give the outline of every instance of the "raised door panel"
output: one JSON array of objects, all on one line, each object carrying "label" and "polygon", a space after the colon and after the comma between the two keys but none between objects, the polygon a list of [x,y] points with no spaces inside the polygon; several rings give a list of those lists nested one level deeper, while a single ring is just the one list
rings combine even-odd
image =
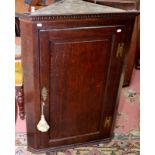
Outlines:
[{"label": "raised door panel", "polygon": [[121,37],[121,35],[117,35],[116,31],[118,27],[103,27],[85,28],[73,29],[75,28],[65,29],[41,30],[39,34],[40,40],[40,82],[41,88],[46,88],[48,93],[47,99],[45,101],[45,116],[50,126],[49,132],[45,133],[41,133],[42,141],[42,147],[57,146],[66,145],[108,138],[111,124],[111,117],[108,121],[109,129],[107,131],[107,124],[104,124],[104,113],[107,90],[107,81],[109,77],[109,68],[115,47],[118,41]]}]

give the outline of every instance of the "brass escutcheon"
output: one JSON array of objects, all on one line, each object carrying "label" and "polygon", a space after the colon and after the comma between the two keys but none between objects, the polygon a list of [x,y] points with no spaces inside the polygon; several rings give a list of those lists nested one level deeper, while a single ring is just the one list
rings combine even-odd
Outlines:
[{"label": "brass escutcheon", "polygon": [[46,101],[48,95],[48,91],[46,87],[43,87],[41,91],[42,100],[45,101]]}]

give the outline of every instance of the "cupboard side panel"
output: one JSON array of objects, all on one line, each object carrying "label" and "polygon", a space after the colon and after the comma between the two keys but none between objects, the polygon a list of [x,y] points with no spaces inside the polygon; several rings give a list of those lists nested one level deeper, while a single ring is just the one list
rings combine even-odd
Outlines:
[{"label": "cupboard side panel", "polygon": [[40,100],[39,73],[39,64],[38,45],[38,33],[36,28],[35,30],[35,25],[32,23],[24,21],[21,20],[21,25],[20,23],[21,29],[21,43],[22,53],[23,73],[23,77],[24,77],[23,81],[24,89],[24,101],[26,113],[26,123],[27,133],[28,143],[28,147],[38,148],[40,144],[40,133],[37,131],[36,127],[40,117],[39,115],[40,113]]}]

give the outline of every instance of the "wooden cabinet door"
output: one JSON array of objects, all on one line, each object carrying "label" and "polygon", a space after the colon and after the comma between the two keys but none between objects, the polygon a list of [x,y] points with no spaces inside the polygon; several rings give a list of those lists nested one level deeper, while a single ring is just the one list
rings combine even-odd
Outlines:
[{"label": "wooden cabinet door", "polygon": [[55,147],[63,145],[67,145],[108,138],[110,137],[114,110],[120,78],[121,70],[122,72],[123,55],[118,55],[121,53],[116,53],[118,45],[122,41],[124,28],[123,26],[111,26],[107,27],[90,27],[76,28],[58,29],[40,30],[39,34],[40,42],[40,88],[46,90],[47,90],[47,97],[45,100],[45,107],[44,111],[46,119],[50,126],[50,130],[46,133],[40,133],[41,147]]}]

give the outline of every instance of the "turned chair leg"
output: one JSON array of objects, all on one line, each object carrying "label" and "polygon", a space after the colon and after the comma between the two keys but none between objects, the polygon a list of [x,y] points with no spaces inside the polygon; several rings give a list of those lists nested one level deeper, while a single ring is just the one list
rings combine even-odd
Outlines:
[{"label": "turned chair leg", "polygon": [[[24,99],[23,86],[17,86],[15,87],[16,89],[16,94],[15,103],[18,107],[18,111],[20,119],[24,120],[25,118],[25,114],[24,103]],[[17,110],[16,113],[17,115]]]}]

